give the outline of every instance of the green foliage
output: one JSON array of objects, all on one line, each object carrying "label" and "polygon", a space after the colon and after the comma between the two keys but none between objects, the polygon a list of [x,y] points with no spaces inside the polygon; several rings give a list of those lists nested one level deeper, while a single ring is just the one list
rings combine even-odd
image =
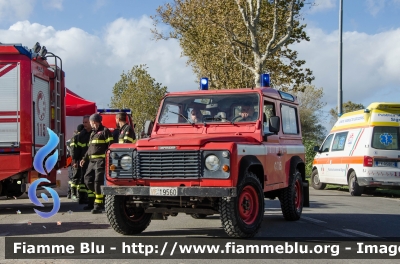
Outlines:
[{"label": "green foliage", "polygon": [[250,1],[232,0],[175,0],[157,8],[157,15],[153,17],[156,26],[161,22],[170,26],[171,30],[166,34],[160,33],[156,28],[154,32],[157,39],[175,38],[179,40],[184,55],[189,58],[188,62],[199,77],[206,76],[210,78],[210,89],[238,88],[258,86],[260,73],[268,72],[272,75],[271,84],[283,90],[300,89],[304,83],[310,83],[314,78],[310,69],[303,67],[306,61],[297,59],[297,52],[289,48],[290,44],[303,41],[310,41],[304,29],[306,25],[301,25],[300,11],[304,5],[303,0],[290,0],[270,1],[254,0]]},{"label": "green foliage", "polygon": [[306,177],[307,177],[311,176],[312,170],[312,166],[313,160],[316,154],[316,152],[314,152],[314,146],[320,145],[315,142],[316,141],[310,140],[303,140],[303,143],[305,147],[305,155],[306,167],[305,165]]},{"label": "green foliage", "polygon": [[132,112],[132,117],[133,121],[136,125],[136,132],[143,130],[143,127],[146,120],[154,120],[157,114],[160,102],[167,91],[167,87],[158,83],[148,74],[146,65],[136,65],[129,71],[121,74],[121,79],[113,86],[113,94],[110,106],[114,108],[130,108]]},{"label": "green foliage", "polygon": [[320,145],[324,139],[327,133],[326,128],[320,123],[325,117],[322,110],[326,103],[321,101],[323,97],[323,89],[311,85],[303,86],[303,92],[299,92],[295,93],[299,102],[299,112],[301,123],[301,128],[303,139],[303,143],[305,147],[306,176],[310,176],[312,171],[312,164],[314,157],[316,153],[313,150],[314,146]]}]

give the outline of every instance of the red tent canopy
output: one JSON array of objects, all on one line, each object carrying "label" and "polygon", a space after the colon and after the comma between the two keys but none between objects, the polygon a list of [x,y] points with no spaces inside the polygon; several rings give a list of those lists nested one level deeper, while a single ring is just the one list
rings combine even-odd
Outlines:
[{"label": "red tent canopy", "polygon": [[97,112],[97,108],[95,103],[84,99],[78,95],[66,88],[67,93],[66,96],[66,116],[79,116],[90,115]]}]

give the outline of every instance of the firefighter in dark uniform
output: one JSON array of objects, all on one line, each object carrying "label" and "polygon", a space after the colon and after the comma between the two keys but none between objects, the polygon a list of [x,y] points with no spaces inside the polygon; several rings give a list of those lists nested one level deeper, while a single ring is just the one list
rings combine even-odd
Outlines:
[{"label": "firefighter in dark uniform", "polygon": [[[92,130],[90,137],[88,150],[80,163],[81,167],[87,162],[89,163],[84,177],[86,186],[88,187],[88,205],[82,209],[87,210],[92,209],[92,214],[100,213],[104,207],[104,198],[101,192],[101,187],[104,183],[105,171],[105,162],[106,152],[113,141],[112,133],[105,127],[101,123],[102,119],[99,114],[92,114],[89,119]],[[93,193],[95,194],[95,199],[89,195]]]},{"label": "firefighter in dark uniform", "polygon": [[121,112],[116,115],[116,120],[118,128],[119,126],[120,133],[118,139],[118,143],[133,143],[136,141],[136,137],[133,129],[130,125],[126,123],[127,114],[125,112]]},{"label": "firefighter in dark uniform", "polygon": [[72,175],[70,183],[71,195],[71,199],[75,201],[79,200],[78,199],[78,188],[80,185],[80,179],[76,177],[79,169],[78,163],[80,162],[81,150],[79,146],[79,140],[78,138],[80,133],[84,128],[83,124],[79,124],[77,128],[75,135],[70,139],[70,144],[69,144],[71,160],[71,169]]},{"label": "firefighter in dark uniform", "polygon": [[[83,126],[84,128],[79,134],[76,142],[78,153],[74,158],[76,166],[75,165],[76,173],[74,177],[77,179],[77,187],[79,204],[83,204],[88,203],[88,199],[87,188],[84,181],[84,176],[88,167],[88,163],[84,163],[83,167],[79,166],[80,162],[88,150],[88,146],[90,137],[92,130],[89,120],[90,115],[85,115],[83,118]],[[91,197],[94,198],[94,194],[92,192]]]}]

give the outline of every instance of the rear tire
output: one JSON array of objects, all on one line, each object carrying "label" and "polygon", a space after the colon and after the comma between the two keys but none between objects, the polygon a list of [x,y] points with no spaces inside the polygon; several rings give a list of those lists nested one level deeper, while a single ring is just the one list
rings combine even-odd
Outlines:
[{"label": "rear tire", "polygon": [[260,182],[254,173],[247,171],[237,188],[238,192],[236,197],[222,197],[219,207],[222,226],[227,234],[231,237],[247,238],[255,236],[260,228],[264,215],[264,193]]},{"label": "rear tire", "polygon": [[352,196],[361,196],[363,192],[363,187],[360,187],[358,184],[355,172],[354,171],[350,174],[349,181],[349,192],[351,195]]},{"label": "rear tire", "polygon": [[314,189],[319,190],[323,190],[326,186],[326,184],[321,182],[320,181],[319,174],[317,169],[314,169],[311,176],[311,184]]},{"label": "rear tire", "polygon": [[140,207],[127,207],[126,205],[130,198],[130,196],[124,196],[106,195],[105,202],[106,213],[109,221],[114,230],[119,233],[124,235],[128,235],[139,234],[147,228],[151,221],[152,213],[144,213],[144,208]]},{"label": "rear tire", "polygon": [[281,209],[285,220],[290,221],[295,221],[300,219],[302,212],[304,200],[303,186],[301,174],[296,168],[292,174],[289,179],[289,186],[282,190],[281,191],[279,199],[281,204]]}]

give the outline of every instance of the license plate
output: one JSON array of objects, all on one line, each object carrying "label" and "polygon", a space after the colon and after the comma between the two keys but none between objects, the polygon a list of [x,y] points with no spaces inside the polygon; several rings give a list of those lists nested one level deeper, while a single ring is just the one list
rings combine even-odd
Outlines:
[{"label": "license plate", "polygon": [[381,167],[397,167],[397,163],[395,162],[388,162],[378,161],[377,163],[376,161],[376,166]]},{"label": "license plate", "polygon": [[176,187],[150,187],[150,195],[153,196],[177,196],[178,194],[178,188]]}]

